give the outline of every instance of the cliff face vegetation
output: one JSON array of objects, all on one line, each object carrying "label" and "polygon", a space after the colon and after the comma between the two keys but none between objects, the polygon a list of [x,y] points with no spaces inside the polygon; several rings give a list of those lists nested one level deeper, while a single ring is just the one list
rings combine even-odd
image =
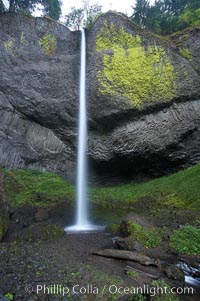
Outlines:
[{"label": "cliff face vegetation", "polygon": [[[200,142],[199,129],[200,95],[199,54],[200,43],[199,28],[174,35],[167,40],[141,30],[121,14],[110,12],[99,17],[91,29],[87,31],[87,84],[89,128],[89,154],[93,178],[100,182],[101,174],[108,175],[110,180],[128,175],[130,179],[146,175],[150,177],[168,173],[199,162],[199,147]],[[1,126],[0,137],[0,164],[9,168],[32,168],[57,172],[73,179],[76,157],[78,97],[79,76],[80,32],[71,32],[62,25],[46,18],[34,18],[18,14],[5,14],[0,17],[0,61],[1,65],[0,96],[0,122]]]}]

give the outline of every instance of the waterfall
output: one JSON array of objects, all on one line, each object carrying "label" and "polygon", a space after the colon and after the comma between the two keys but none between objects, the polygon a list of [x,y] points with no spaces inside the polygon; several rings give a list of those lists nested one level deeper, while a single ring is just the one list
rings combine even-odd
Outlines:
[{"label": "waterfall", "polygon": [[86,96],[86,45],[85,32],[86,31],[82,30],[81,45],[81,60],[80,79],[80,83],[79,106],[79,117],[78,140],[78,151],[77,174],[77,219],[76,224],[78,228],[83,228],[89,224],[88,219],[88,198],[87,189],[88,185],[87,176],[87,141],[88,137],[87,126],[87,119]]},{"label": "waterfall", "polygon": [[80,83],[79,106],[79,114],[78,137],[78,146],[77,177],[77,195],[76,218],[76,224],[70,227],[65,228],[66,231],[79,231],[92,230],[97,228],[89,222],[88,213],[88,185],[87,162],[87,142],[88,138],[87,123],[87,117],[86,94],[86,43],[85,32],[83,29],[81,32],[81,56],[80,79]]}]

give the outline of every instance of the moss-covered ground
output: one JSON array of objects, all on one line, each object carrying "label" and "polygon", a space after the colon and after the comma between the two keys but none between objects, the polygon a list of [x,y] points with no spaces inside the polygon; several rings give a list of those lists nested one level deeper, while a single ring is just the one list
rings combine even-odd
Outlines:
[{"label": "moss-covered ground", "polygon": [[20,206],[26,204],[39,207],[46,207],[53,206],[65,200],[72,201],[74,198],[74,188],[65,180],[59,176],[55,174],[51,173],[45,173],[33,170],[27,170],[20,169],[16,170],[5,171],[4,169],[6,184],[6,189],[8,201],[11,206]]},{"label": "moss-covered ground", "polygon": [[[130,184],[107,187],[90,188],[90,199],[92,203],[98,205],[102,208],[115,208],[128,209],[133,205],[141,201],[150,200],[156,203],[159,203],[174,209],[181,209],[200,210],[200,164],[197,165],[169,176],[162,177],[142,184]],[[11,205],[35,204],[39,206],[48,206],[61,200],[67,199],[73,202],[75,194],[75,188],[64,179],[56,174],[50,173],[45,173],[33,170],[27,170],[19,169],[17,170],[4,171],[6,183],[7,196]]]}]

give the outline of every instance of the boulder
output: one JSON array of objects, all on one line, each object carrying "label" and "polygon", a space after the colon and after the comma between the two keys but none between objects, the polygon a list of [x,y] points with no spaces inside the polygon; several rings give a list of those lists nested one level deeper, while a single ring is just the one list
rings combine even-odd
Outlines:
[{"label": "boulder", "polygon": [[9,210],[8,205],[6,201],[5,192],[4,184],[3,175],[0,170],[0,241],[1,241],[3,237],[8,230],[9,226]]},{"label": "boulder", "polygon": [[174,265],[170,265],[166,267],[165,266],[164,272],[167,276],[168,278],[177,282],[178,282],[181,287],[185,286],[184,285],[185,279],[184,273],[181,269]]},{"label": "boulder", "polygon": [[137,240],[130,236],[124,238],[118,237],[115,238],[115,242],[118,248],[122,250],[135,251],[140,251],[144,249],[144,248]]}]

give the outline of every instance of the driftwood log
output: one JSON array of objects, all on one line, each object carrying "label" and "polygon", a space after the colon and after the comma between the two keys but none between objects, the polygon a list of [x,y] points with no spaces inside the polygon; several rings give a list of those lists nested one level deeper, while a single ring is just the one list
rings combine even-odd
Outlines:
[{"label": "driftwood log", "polygon": [[154,266],[158,266],[158,264],[157,260],[151,258],[139,252],[133,251],[120,250],[110,249],[106,249],[96,252],[94,252],[93,255],[96,255],[110,258],[127,260],[132,261],[134,261],[146,266],[150,265]]},{"label": "driftwood log", "polygon": [[157,279],[159,278],[159,274],[154,275],[143,271],[132,267],[130,266],[126,266],[125,270],[126,274],[128,271],[133,271],[138,273],[139,274],[144,275],[142,276],[147,277],[153,279]]}]

